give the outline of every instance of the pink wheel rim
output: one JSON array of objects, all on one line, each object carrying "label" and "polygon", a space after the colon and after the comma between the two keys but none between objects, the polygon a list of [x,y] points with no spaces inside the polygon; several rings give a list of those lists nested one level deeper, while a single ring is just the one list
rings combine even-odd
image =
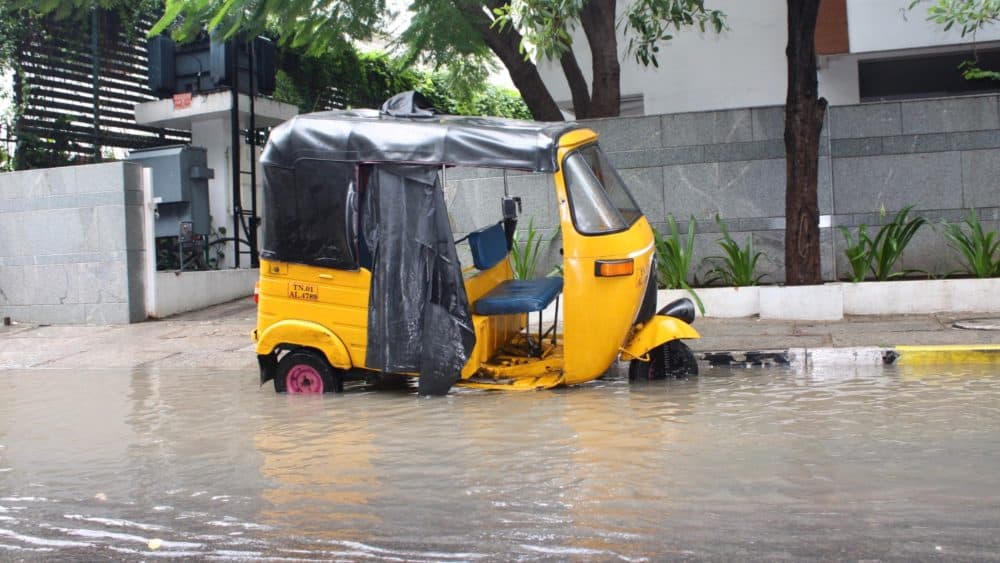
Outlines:
[{"label": "pink wheel rim", "polygon": [[286,389],[288,393],[297,394],[305,394],[324,393],[324,388],[323,379],[314,367],[304,364],[297,364],[290,369],[286,376]]}]

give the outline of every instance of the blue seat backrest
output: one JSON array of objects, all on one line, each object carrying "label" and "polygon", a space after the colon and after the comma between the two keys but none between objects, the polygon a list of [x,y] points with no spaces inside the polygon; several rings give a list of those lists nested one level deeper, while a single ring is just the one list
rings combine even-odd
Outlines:
[{"label": "blue seat backrest", "polygon": [[486,270],[492,267],[507,257],[508,252],[505,232],[502,223],[498,223],[471,233],[468,237],[474,265],[478,270]]}]

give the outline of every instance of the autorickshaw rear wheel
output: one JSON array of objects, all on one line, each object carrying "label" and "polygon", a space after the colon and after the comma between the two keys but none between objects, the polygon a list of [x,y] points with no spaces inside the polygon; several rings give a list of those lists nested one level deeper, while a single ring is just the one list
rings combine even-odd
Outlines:
[{"label": "autorickshaw rear wheel", "polygon": [[334,370],[320,352],[305,348],[301,348],[290,351],[279,360],[273,381],[276,392],[294,394],[312,394],[328,392],[343,392],[343,379],[336,376]]},{"label": "autorickshaw rear wheel", "polygon": [[683,342],[679,340],[673,340],[650,350],[648,354],[649,362],[637,359],[631,361],[629,368],[629,381],[643,381],[660,380],[669,377],[675,377],[680,378],[698,375],[697,361],[689,347]]}]

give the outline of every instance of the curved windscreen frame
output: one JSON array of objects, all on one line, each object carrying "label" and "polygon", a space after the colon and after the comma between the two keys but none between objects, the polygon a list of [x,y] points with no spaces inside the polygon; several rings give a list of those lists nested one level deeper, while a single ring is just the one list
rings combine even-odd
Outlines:
[{"label": "curved windscreen frame", "polygon": [[619,174],[597,143],[584,146],[567,154],[561,163],[574,227],[582,235],[605,235],[627,230],[642,216],[642,212]]}]

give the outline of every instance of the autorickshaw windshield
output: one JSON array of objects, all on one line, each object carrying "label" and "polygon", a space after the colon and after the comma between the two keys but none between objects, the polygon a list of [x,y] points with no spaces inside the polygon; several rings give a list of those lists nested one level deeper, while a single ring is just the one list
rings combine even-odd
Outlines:
[{"label": "autorickshaw windshield", "polygon": [[642,213],[616,170],[598,145],[592,144],[575,151],[568,155],[564,161],[564,173],[574,225],[577,231],[583,234],[602,234],[622,231],[627,229],[641,217]]}]

